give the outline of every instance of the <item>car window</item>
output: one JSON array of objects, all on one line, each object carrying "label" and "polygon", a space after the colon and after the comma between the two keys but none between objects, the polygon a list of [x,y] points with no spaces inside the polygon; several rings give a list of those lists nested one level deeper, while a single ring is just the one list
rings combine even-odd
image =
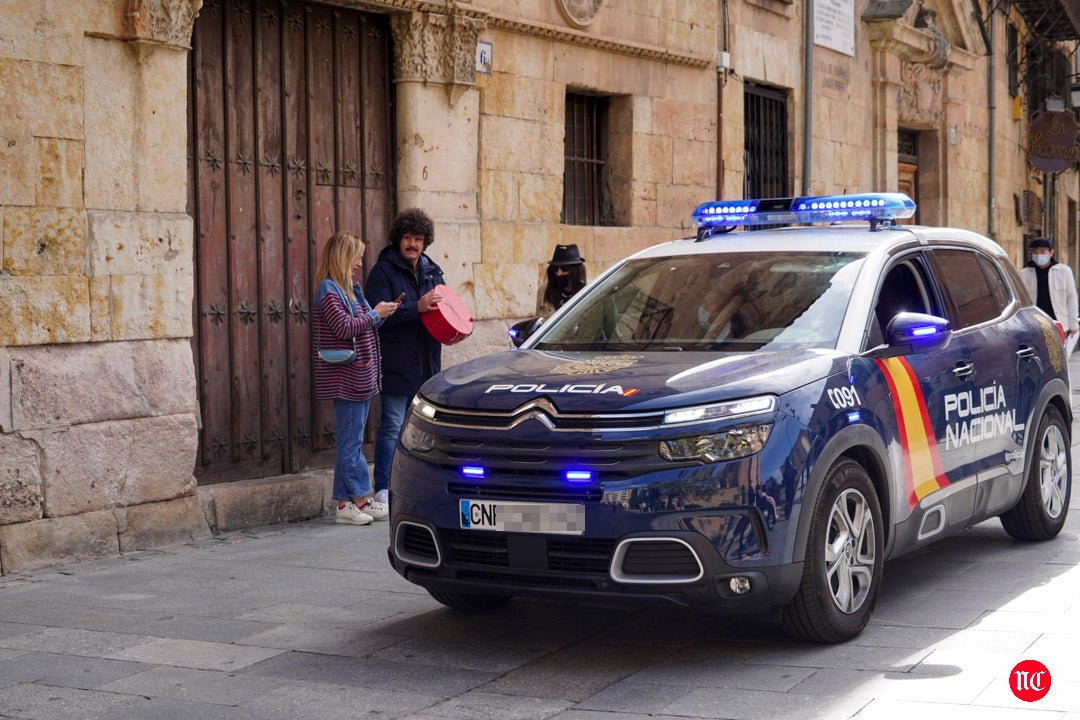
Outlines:
[{"label": "car window", "polygon": [[868,330],[866,348],[873,347],[884,342],[884,329],[896,314],[903,312],[911,312],[937,314],[938,310],[932,300],[925,270],[921,261],[917,257],[913,256],[901,260],[885,271],[874,302],[874,310]]},{"label": "car window", "polygon": [[977,260],[987,279],[992,293],[1000,311],[1004,310],[1012,301],[1012,293],[1010,287],[1004,278],[997,264],[981,254],[976,254]]},{"label": "car window", "polygon": [[[957,330],[990,321],[998,316],[1003,308],[998,299],[975,252],[961,249],[938,249],[930,252],[930,258],[948,309],[953,328]],[[1000,285],[1000,274],[996,284]]]},{"label": "car window", "polygon": [[742,252],[704,254],[631,260],[589,290],[554,322],[544,327],[534,349],[611,350],[729,350],[741,352],[799,346],[833,348],[863,256],[853,253],[809,252],[788,253]]}]

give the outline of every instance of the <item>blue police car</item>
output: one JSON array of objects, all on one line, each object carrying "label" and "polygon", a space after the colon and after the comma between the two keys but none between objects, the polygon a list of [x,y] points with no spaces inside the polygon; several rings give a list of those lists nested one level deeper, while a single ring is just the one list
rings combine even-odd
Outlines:
[{"label": "blue police car", "polygon": [[[658,603],[772,618],[794,637],[821,642],[840,642],[862,631],[876,602],[886,559],[914,550],[996,515],[1017,540],[1053,539],[1065,522],[1071,488],[1069,381],[1059,326],[1035,306],[1000,246],[966,230],[899,225],[916,207],[904,194],[865,195],[706,203],[695,210],[697,236],[650,247],[611,267],[547,321],[519,324],[516,348],[458,365],[429,380],[411,403],[392,468],[389,558],[395,570],[449,607],[482,611],[517,596]],[[798,226],[738,231],[761,224]]]}]

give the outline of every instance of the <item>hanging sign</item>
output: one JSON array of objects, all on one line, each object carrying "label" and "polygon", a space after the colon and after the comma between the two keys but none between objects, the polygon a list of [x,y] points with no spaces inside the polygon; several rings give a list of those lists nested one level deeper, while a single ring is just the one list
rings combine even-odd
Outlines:
[{"label": "hanging sign", "polygon": [[1068,111],[1044,111],[1031,120],[1029,131],[1029,146],[1028,150],[1029,160],[1034,168],[1042,172],[1055,173],[1067,170],[1080,160],[1080,148],[1076,146],[1077,134],[1079,127],[1073,114]]}]

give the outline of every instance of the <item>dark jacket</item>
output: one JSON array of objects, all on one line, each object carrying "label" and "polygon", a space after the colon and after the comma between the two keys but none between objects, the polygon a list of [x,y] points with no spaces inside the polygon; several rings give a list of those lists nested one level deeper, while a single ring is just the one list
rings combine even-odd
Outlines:
[{"label": "dark jacket", "polygon": [[373,306],[382,301],[391,302],[404,292],[406,296],[399,308],[382,323],[379,328],[383,375],[382,390],[385,395],[412,396],[426,380],[441,370],[441,345],[430,334],[422,323],[418,309],[418,299],[438,285],[445,284],[441,268],[425,254],[421,255],[418,265],[418,273],[414,273],[411,266],[400,254],[396,246],[388,245],[381,252],[378,260],[366,279],[365,294]]}]

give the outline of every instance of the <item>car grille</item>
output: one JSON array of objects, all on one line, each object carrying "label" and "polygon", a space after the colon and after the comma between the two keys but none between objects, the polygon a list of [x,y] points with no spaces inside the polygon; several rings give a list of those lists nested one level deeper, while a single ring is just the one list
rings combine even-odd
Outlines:
[{"label": "car grille", "polygon": [[692,550],[683,543],[672,541],[657,541],[655,542],[634,542],[628,547],[621,566],[622,574],[626,576],[696,576],[700,569]]},{"label": "car grille", "polygon": [[534,483],[523,485],[516,485],[503,483],[452,482],[447,484],[447,492],[452,495],[481,500],[494,500],[492,499],[570,503],[597,502],[602,499],[603,491],[600,486],[572,486],[553,483]]},{"label": "car grille", "polygon": [[658,428],[663,420],[664,412],[587,414],[559,413],[551,404],[544,401],[535,401],[509,412],[452,410],[447,408],[436,407],[433,422],[441,425],[498,430],[505,430],[534,417],[556,432],[604,430],[645,430]]},{"label": "car grille", "polygon": [[[527,541],[531,549],[542,543],[541,556],[544,566],[536,568],[541,571],[588,574],[607,574],[615,545],[614,540],[583,538],[569,538],[529,536]],[[510,567],[512,538],[509,534],[500,532],[441,530],[441,535],[448,552],[449,559],[454,562],[493,567]],[[530,558],[535,562],[537,557]]]}]

